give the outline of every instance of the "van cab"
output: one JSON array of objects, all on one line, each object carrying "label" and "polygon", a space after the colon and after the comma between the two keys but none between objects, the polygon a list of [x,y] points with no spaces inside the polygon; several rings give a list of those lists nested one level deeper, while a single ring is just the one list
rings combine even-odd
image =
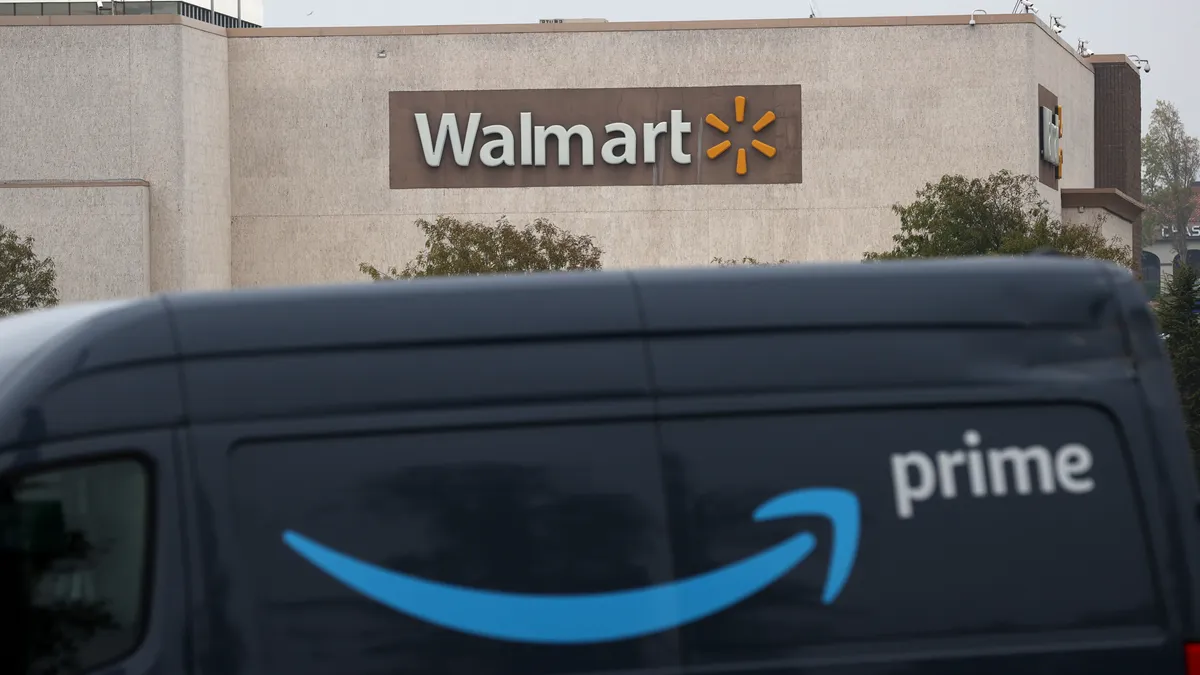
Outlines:
[{"label": "van cab", "polygon": [[719,675],[1192,675],[1199,673],[1197,485],[1171,369],[1145,297],[1129,272],[1096,261],[1035,257],[893,263],[557,274],[169,295],[32,312],[0,321],[0,575],[4,673],[250,675],[556,675],[660,673]]}]

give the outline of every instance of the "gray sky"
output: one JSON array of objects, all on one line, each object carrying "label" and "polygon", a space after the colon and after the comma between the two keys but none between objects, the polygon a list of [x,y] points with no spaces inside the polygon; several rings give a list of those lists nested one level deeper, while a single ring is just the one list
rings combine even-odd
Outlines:
[{"label": "gray sky", "polygon": [[[266,24],[272,26],[412,25],[511,23],[532,23],[541,18],[585,17],[624,21],[792,18],[808,16],[808,0],[756,0],[752,3],[723,0],[451,0],[420,2],[413,0],[266,0]],[[1072,45],[1085,38],[1094,52],[1136,54],[1151,61],[1151,73],[1143,75],[1143,128],[1157,99],[1167,99],[1179,106],[1190,135],[1200,135],[1200,60],[1192,50],[1200,41],[1200,0],[1038,0],[1037,6],[1045,22],[1051,14],[1060,15],[1067,27],[1062,36]],[[979,7],[993,13],[1010,13],[1014,0],[815,0],[819,17],[966,14]]]}]

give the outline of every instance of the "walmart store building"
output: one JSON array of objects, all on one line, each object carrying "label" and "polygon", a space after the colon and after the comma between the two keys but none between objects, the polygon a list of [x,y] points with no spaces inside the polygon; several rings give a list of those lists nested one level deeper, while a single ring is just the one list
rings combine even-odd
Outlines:
[{"label": "walmart store building", "polygon": [[633,24],[587,23],[540,25],[308,29],[260,28],[262,10],[249,0],[196,2],[0,3],[0,216],[0,224],[34,236],[60,268],[60,291],[66,300],[130,296],[162,291],[359,280],[358,263],[401,264],[424,246],[413,220],[443,214],[487,220],[506,214],[515,223],[543,216],[572,231],[596,235],[609,267],[706,264],[715,256],[806,261],[857,260],[864,251],[887,247],[899,224],[889,207],[947,172],[981,177],[1002,168],[1038,176],[1043,195],[1064,219],[1094,222],[1130,244],[1139,260],[1140,74],[1123,55],[1083,57],[1031,15],[959,16]]}]

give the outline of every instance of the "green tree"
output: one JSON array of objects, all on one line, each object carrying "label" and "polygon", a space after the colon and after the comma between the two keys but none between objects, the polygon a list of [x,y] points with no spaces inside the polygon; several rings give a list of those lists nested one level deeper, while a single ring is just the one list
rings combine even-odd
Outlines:
[{"label": "green tree", "polygon": [[1194,312],[1200,305],[1200,276],[1190,265],[1176,265],[1158,301],[1156,310],[1161,328],[1165,336],[1167,350],[1171,357],[1177,385],[1183,405],[1190,443],[1194,453],[1200,454],[1200,316]]},{"label": "green tree", "polygon": [[719,257],[714,257],[711,262],[721,267],[746,266],[772,266],[790,264],[788,260],[780,260],[777,262],[761,262],[754,258],[750,257],[744,257],[740,260],[734,259],[726,259]]},{"label": "green tree", "polygon": [[1106,259],[1128,267],[1132,266],[1132,251],[1116,239],[1106,240],[1098,228],[1087,224],[1063,223],[1054,217],[1038,191],[1036,178],[1001,171],[983,179],[969,179],[960,175],[945,175],[937,184],[927,183],[917,194],[917,199],[909,205],[894,205],[892,209],[901,219],[900,232],[892,237],[896,245],[890,251],[864,253],[865,261],[914,258],[990,255],[1022,255],[1044,248],[1051,248],[1065,255]]},{"label": "green tree", "polygon": [[1143,200],[1147,207],[1143,217],[1143,241],[1148,243],[1158,240],[1163,229],[1173,230],[1171,238],[1172,247],[1182,260],[1186,260],[1187,242],[1186,227],[1197,209],[1197,196],[1192,186],[1200,170],[1200,139],[1187,134],[1178,109],[1168,101],[1158,100],[1152,113],[1148,132],[1142,141],[1142,182]]},{"label": "green tree", "polygon": [[603,252],[591,236],[572,234],[541,218],[519,229],[502,216],[494,225],[440,216],[432,222],[420,218],[415,224],[426,236],[425,250],[401,268],[391,267],[384,271],[369,263],[360,263],[360,271],[375,281],[386,281],[431,276],[524,273],[567,270],[598,270],[602,268],[601,257]]},{"label": "green tree", "polygon": [[59,302],[56,287],[56,272],[53,260],[48,257],[40,259],[36,253],[33,237],[22,237],[0,224],[0,317],[24,311],[53,306]]}]

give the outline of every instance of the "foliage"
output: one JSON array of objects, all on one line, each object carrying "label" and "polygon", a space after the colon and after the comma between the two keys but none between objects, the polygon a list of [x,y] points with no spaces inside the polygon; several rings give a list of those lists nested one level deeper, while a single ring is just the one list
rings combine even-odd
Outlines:
[{"label": "foliage", "polygon": [[721,267],[746,266],[773,266],[789,264],[788,260],[780,260],[776,262],[761,262],[754,258],[750,257],[744,257],[740,260],[734,259],[726,259],[719,257],[714,257],[711,262]]},{"label": "foliage", "polygon": [[1189,440],[1194,453],[1200,454],[1200,316],[1194,312],[1200,304],[1200,277],[1195,269],[1188,265],[1176,265],[1172,276],[1166,283],[1156,307],[1160,326],[1165,336],[1167,350],[1171,358],[1188,428]]},{"label": "foliage", "polygon": [[1142,141],[1142,181],[1143,201],[1148,208],[1143,216],[1143,240],[1148,243],[1158,240],[1163,227],[1173,226],[1172,247],[1185,261],[1187,248],[1186,227],[1197,209],[1197,196],[1192,186],[1200,170],[1200,139],[1187,134],[1178,110],[1171,102],[1158,100],[1152,113],[1148,132]]},{"label": "foliage", "polygon": [[864,253],[865,261],[915,258],[990,255],[1023,255],[1048,247],[1065,255],[1109,260],[1132,268],[1132,252],[1116,239],[1106,240],[1096,225],[1063,223],[1053,217],[1037,189],[1036,178],[1001,171],[983,179],[969,179],[959,175],[946,175],[936,184],[928,183],[917,193],[917,200],[908,205],[895,205],[891,208],[901,219],[900,232],[893,237],[896,246],[890,251]]},{"label": "foliage", "polygon": [[49,257],[39,258],[35,252],[33,237],[21,237],[11,230],[0,225],[0,317],[28,310],[54,306],[59,302],[56,287],[56,272],[54,262]]},{"label": "foliage", "polygon": [[493,226],[439,215],[434,222],[422,219],[414,222],[426,236],[425,250],[400,269],[392,266],[383,272],[369,263],[360,263],[359,270],[376,282],[432,276],[525,273],[565,270],[599,270],[602,266],[601,259],[602,251],[591,236],[572,234],[541,218],[519,229],[502,216]]}]

